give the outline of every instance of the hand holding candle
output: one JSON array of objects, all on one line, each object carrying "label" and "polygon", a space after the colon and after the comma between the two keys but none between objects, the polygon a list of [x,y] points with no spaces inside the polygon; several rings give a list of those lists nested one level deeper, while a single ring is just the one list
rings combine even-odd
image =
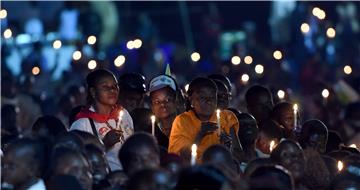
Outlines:
[{"label": "hand holding candle", "polygon": [[152,135],[155,136],[155,119],[156,119],[154,115],[151,116],[152,130]]},{"label": "hand holding candle", "polygon": [[194,143],[191,147],[191,164],[192,166],[196,164],[197,149],[197,145],[195,144]]}]

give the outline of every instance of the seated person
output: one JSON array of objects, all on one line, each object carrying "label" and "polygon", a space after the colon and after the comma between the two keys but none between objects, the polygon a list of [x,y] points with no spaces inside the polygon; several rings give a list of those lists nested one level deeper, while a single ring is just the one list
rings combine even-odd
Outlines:
[{"label": "seated person", "polygon": [[192,144],[197,144],[197,159],[199,160],[206,149],[212,145],[221,143],[226,144],[239,141],[236,139],[231,139],[230,134],[231,129],[236,135],[239,127],[238,121],[235,115],[229,110],[222,110],[220,114],[220,118],[217,118],[216,110],[217,104],[217,98],[216,94],[217,90],[215,83],[211,80],[207,78],[200,77],[193,80],[189,86],[188,93],[191,108],[190,110],[179,115],[174,120],[170,136],[168,152],[170,153],[174,153],[184,157],[186,159],[190,159],[189,155]]}]

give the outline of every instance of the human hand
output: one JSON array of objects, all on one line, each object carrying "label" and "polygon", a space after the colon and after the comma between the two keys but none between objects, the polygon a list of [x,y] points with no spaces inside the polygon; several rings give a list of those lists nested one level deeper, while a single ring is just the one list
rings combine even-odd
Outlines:
[{"label": "human hand", "polygon": [[102,140],[103,141],[106,148],[107,149],[111,148],[112,146],[118,142],[120,142],[121,137],[123,133],[122,131],[113,129],[111,130],[106,134]]}]

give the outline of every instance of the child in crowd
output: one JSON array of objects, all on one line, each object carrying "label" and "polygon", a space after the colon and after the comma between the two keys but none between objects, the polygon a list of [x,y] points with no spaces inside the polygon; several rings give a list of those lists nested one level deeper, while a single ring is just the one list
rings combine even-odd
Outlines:
[{"label": "child in crowd", "polygon": [[168,148],[168,142],[170,135],[171,128],[174,120],[177,115],[178,87],[175,80],[171,77],[167,75],[159,75],[151,80],[149,84],[149,88],[148,92],[150,96],[151,102],[151,107],[152,111],[156,118],[157,122],[156,126],[163,135],[159,134],[155,134],[155,135],[159,141],[162,136],[167,136],[167,141],[162,145]]},{"label": "child in crowd", "polygon": [[99,138],[99,139],[104,145],[107,152],[106,156],[108,160],[111,170],[121,169],[121,165],[117,157],[118,152],[121,146],[128,137],[133,134],[133,124],[132,119],[126,109],[117,104],[118,99],[119,89],[116,78],[114,76],[110,71],[103,69],[98,69],[88,74],[86,78],[88,93],[88,106],[77,114],[77,120],[72,125],[70,130],[79,130],[91,133]]}]

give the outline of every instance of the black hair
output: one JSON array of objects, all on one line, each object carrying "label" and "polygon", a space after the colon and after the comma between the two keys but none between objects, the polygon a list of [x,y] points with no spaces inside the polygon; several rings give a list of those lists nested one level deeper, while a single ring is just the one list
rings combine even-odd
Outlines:
[{"label": "black hair", "polygon": [[225,92],[229,92],[229,91],[228,87],[224,84],[225,83],[220,80],[216,79],[212,79],[216,85],[219,92],[220,89],[227,91]]},{"label": "black hair", "polygon": [[82,142],[85,146],[88,145],[94,145],[100,149],[104,151],[105,151],[105,149],[104,145],[100,142],[99,138],[98,138],[91,133],[79,130],[70,130],[72,131],[68,132],[74,134],[80,138]]},{"label": "black hair", "polygon": [[341,137],[338,132],[331,130],[329,130],[328,133],[328,141],[326,147],[326,151],[327,153],[338,150],[340,149],[340,145],[344,142],[343,141]]},{"label": "black hair", "polygon": [[145,77],[142,75],[138,73],[125,73],[119,77],[118,80],[120,91],[133,90],[141,93],[145,93],[146,92]]},{"label": "black hair", "polygon": [[285,110],[292,110],[292,104],[291,104],[287,102],[281,102],[277,104],[276,104],[272,110],[271,114],[271,118],[277,121],[278,122],[280,118],[280,114]]},{"label": "black hair", "polygon": [[245,94],[245,98],[246,102],[248,105],[252,103],[258,99],[258,96],[263,95],[270,101],[272,105],[273,104],[272,95],[270,91],[270,90],[265,87],[261,85],[253,85],[247,90]]},{"label": "black hair", "polygon": [[87,103],[90,104],[94,102],[94,100],[90,93],[90,89],[96,86],[96,85],[100,78],[101,79],[106,77],[110,77],[114,78],[115,81],[117,81],[113,73],[110,71],[106,69],[98,69],[89,73],[86,78],[87,88],[88,92],[87,97]]},{"label": "black hair", "polygon": [[216,190],[220,190],[223,185],[224,184],[230,181],[221,170],[218,169],[213,166],[209,165],[200,165],[202,166],[197,166],[189,168],[184,170],[180,173],[178,182],[175,188],[175,190],[191,189],[206,190],[211,189]]},{"label": "black hair", "polygon": [[[32,134],[35,136],[40,136],[50,138],[52,141],[59,136],[64,134],[68,131],[67,130],[65,126],[61,121],[61,120],[54,116],[50,115],[46,115],[38,118],[35,122],[32,127]],[[43,132],[46,132],[46,134],[41,133]]]},{"label": "black hair", "polygon": [[230,82],[229,78],[221,74],[212,74],[207,77],[211,79],[219,80],[225,84],[229,92],[231,92],[232,88],[231,82]]},{"label": "black hair", "polygon": [[284,136],[282,129],[274,122],[275,121],[269,119],[269,120],[262,121],[259,125],[259,133],[262,133],[271,138],[276,138],[279,142]]},{"label": "black hair", "polygon": [[56,140],[55,144],[53,148],[54,149],[65,147],[71,149],[75,151],[79,151],[80,152],[83,150],[84,144],[78,135],[69,132],[59,136],[58,137]]},{"label": "black hair", "polygon": [[234,163],[232,157],[232,155],[228,148],[223,145],[217,144],[211,146],[205,150],[202,156],[202,159],[203,163],[210,161],[215,154],[221,154],[224,158],[225,164],[226,164],[231,168],[235,167],[233,166],[235,165],[230,163]]},{"label": "black hair", "polygon": [[281,159],[281,152],[284,148],[285,147],[291,145],[296,147],[302,151],[302,149],[300,145],[296,142],[290,139],[286,139],[281,141],[280,142],[277,146],[276,146],[272,152],[271,151],[270,157],[274,162],[279,163],[280,163]]},{"label": "black hair", "polygon": [[76,120],[76,116],[82,109],[86,107],[87,106],[82,105],[78,105],[80,106],[77,106],[71,109],[68,115],[68,123],[70,128],[71,126]]},{"label": "black hair", "polygon": [[203,77],[197,77],[189,84],[189,88],[187,92],[190,97],[196,90],[198,90],[207,87],[215,91],[216,94],[217,92],[217,87],[216,85],[211,79]]},{"label": "black hair", "polygon": [[151,133],[151,125],[150,116],[152,115],[152,111],[150,109],[146,108],[135,108],[134,110],[130,112],[131,117],[134,118],[133,122],[134,130],[135,132],[142,131],[146,132]]},{"label": "black hair", "polygon": [[317,119],[310,119],[312,120],[307,120],[307,121],[303,123],[300,134],[299,142],[302,147],[305,148],[306,146],[306,144],[309,139],[309,135],[314,133],[319,134],[325,135],[326,141],[327,143],[328,134],[328,130],[325,124],[321,121]]},{"label": "black hair", "polygon": [[139,148],[144,146],[148,147],[152,149],[158,154],[159,154],[159,148],[157,144],[156,140],[152,135],[142,132],[138,132],[128,138],[122,146],[118,154],[118,157],[122,165],[125,172],[126,173],[128,173],[131,166],[131,162],[132,162],[137,153]]},{"label": "black hair", "polygon": [[250,188],[255,190],[260,189],[272,189],[285,190],[294,189],[294,181],[289,171],[284,168],[284,167],[277,165],[273,166],[261,166],[254,171],[250,176],[249,182]]}]

